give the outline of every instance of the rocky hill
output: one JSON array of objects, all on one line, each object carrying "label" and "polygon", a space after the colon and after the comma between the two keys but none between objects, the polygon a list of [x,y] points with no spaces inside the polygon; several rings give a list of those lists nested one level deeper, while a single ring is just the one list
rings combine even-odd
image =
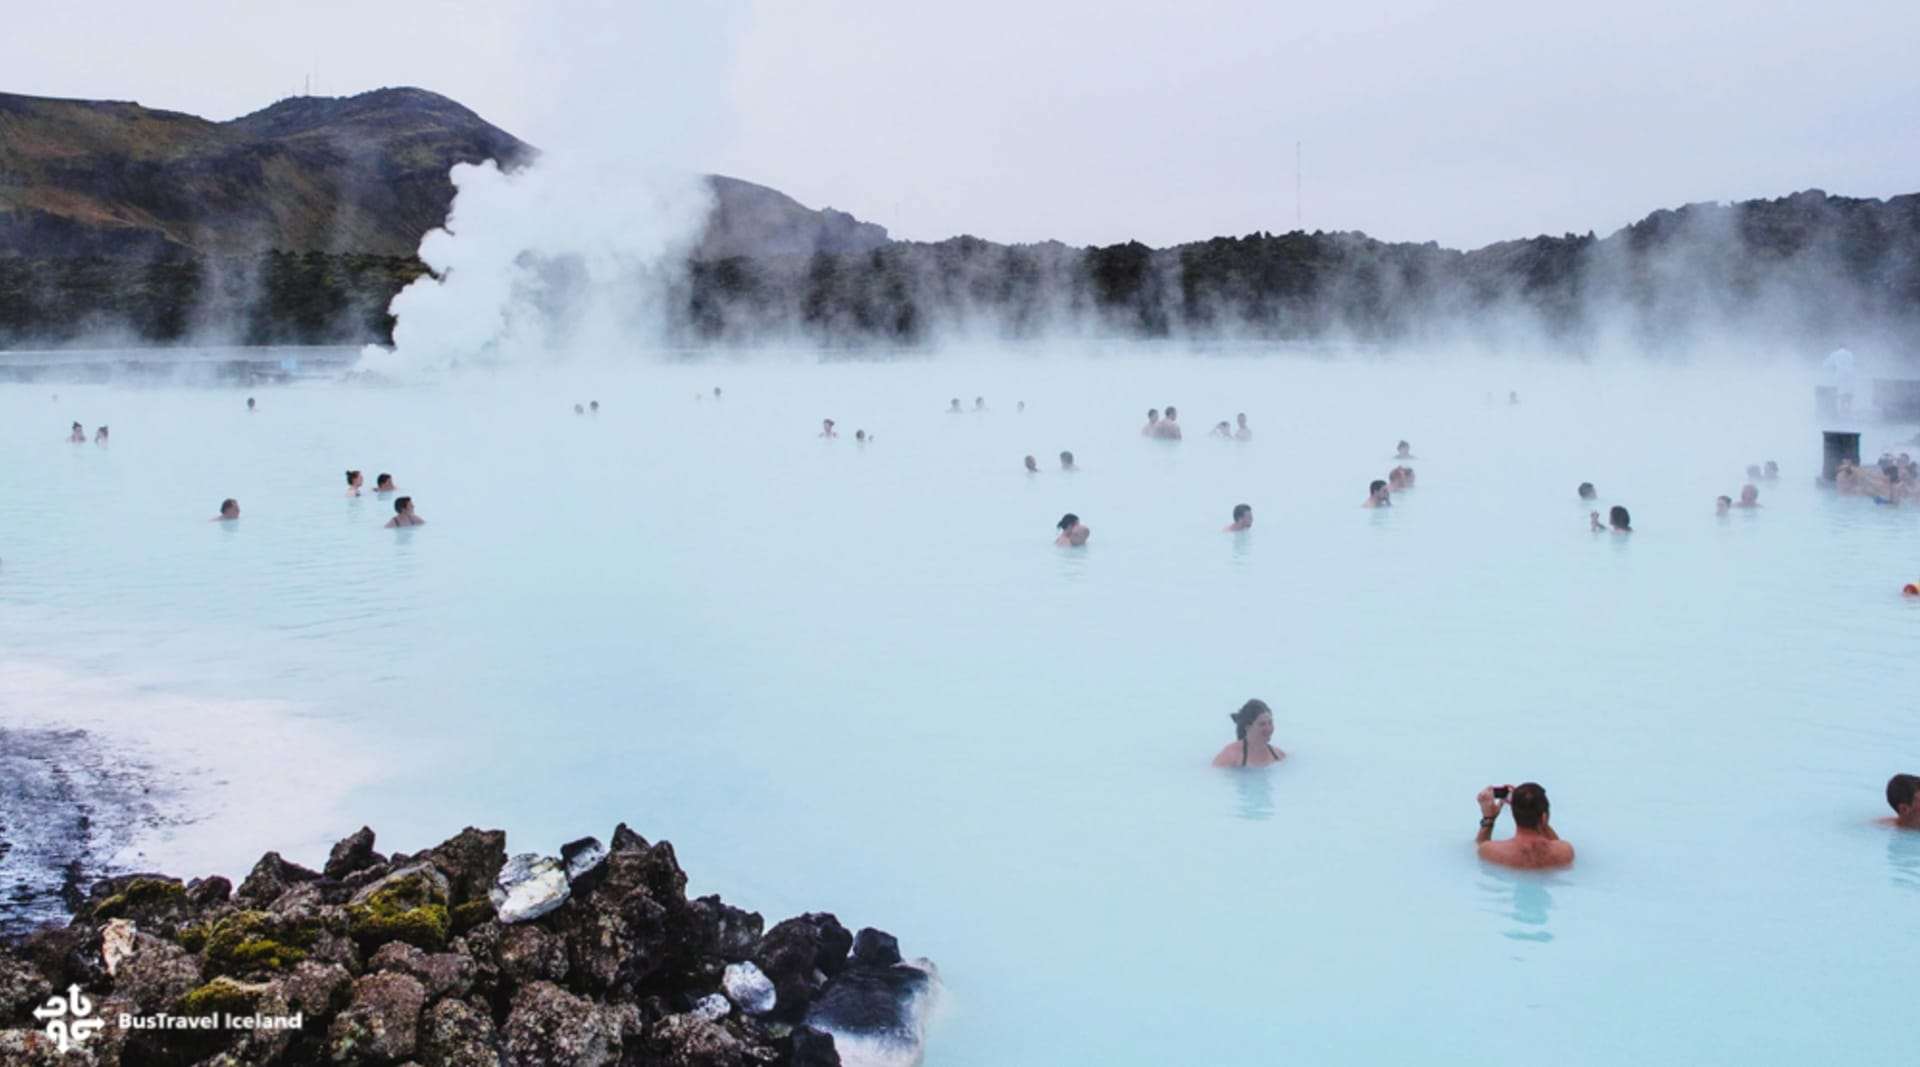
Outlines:
[{"label": "rocky hill", "polygon": [[[1779,199],[1658,211],[1612,235],[1541,236],[1467,251],[1380,242],[1358,233],[1257,233],[1155,249],[1132,242],[1100,248],[996,244],[965,236],[932,244],[890,241],[884,228],[836,211],[812,211],[774,189],[712,176],[716,207],[667,306],[680,343],[919,344],[951,332],[1024,339],[1063,329],[1078,335],[1400,343],[1527,340],[1577,347],[1613,338],[1654,346],[1732,332],[1772,341],[1920,346],[1920,196],[1865,201],[1810,191]],[[454,191],[447,172],[456,161],[526,165],[537,151],[451,100],[417,89],[388,89],[344,99],[294,98],[224,124],[128,104],[0,96],[0,347],[108,339],[137,344],[203,340],[323,343],[391,340],[390,298],[427,269],[415,255],[422,235],[445,221]],[[573,272],[560,261],[547,273],[557,284]]]}]

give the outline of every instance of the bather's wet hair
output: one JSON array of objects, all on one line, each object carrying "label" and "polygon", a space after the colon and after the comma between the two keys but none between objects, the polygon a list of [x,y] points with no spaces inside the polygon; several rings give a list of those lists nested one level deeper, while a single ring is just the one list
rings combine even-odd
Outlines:
[{"label": "bather's wet hair", "polygon": [[1577,494],[1580,500],[1593,500],[1598,495],[1592,483],[1588,482],[1581,482],[1577,489]]},{"label": "bather's wet hair", "polygon": [[409,496],[400,496],[394,502],[394,510],[396,515],[401,514],[411,505],[413,499]]},{"label": "bather's wet hair", "polygon": [[1237,739],[1244,740],[1248,730],[1261,714],[1271,714],[1271,709],[1264,701],[1257,699],[1250,699],[1237,711],[1229,716],[1235,725]]},{"label": "bather's wet hair", "polygon": [[1891,776],[1886,787],[1886,798],[1891,808],[1898,814],[1902,806],[1912,805],[1915,801],[1916,793],[1920,793],[1920,776],[1902,773]]},{"label": "bather's wet hair", "polygon": [[1057,525],[1057,529],[1063,531],[1067,531],[1079,523],[1079,517],[1073,513],[1067,513],[1062,518]]},{"label": "bather's wet hair", "polygon": [[347,470],[345,473],[346,483],[351,487],[354,483],[355,479],[361,475],[361,472],[357,470]]},{"label": "bather's wet hair", "polygon": [[1630,529],[1630,515],[1626,507],[1619,505],[1615,505],[1610,509],[1609,516],[1610,525],[1617,529]]},{"label": "bather's wet hair", "polygon": [[376,479],[376,487],[377,489],[383,486],[391,487],[392,483],[392,476],[387,473],[380,473]]},{"label": "bather's wet hair", "polygon": [[1242,503],[1235,506],[1232,515],[1233,521],[1237,523],[1251,514],[1251,509],[1250,505]]},{"label": "bather's wet hair", "polygon": [[1388,483],[1383,480],[1375,480],[1370,483],[1369,492],[1370,496],[1376,493],[1381,489],[1387,487]]},{"label": "bather's wet hair", "polygon": [[230,498],[224,499],[220,506],[220,514],[225,515],[230,509],[237,510],[237,500]]},{"label": "bather's wet hair", "polygon": [[1527,782],[1515,787],[1512,791],[1508,805],[1512,813],[1516,825],[1524,829],[1537,830],[1543,817],[1548,814],[1550,806],[1544,788],[1536,783]]}]

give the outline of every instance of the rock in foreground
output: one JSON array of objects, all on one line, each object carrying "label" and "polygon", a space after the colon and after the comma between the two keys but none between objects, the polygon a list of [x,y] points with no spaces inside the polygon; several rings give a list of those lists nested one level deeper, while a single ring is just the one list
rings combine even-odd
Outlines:
[{"label": "rock in foreground", "polygon": [[182,881],[161,875],[129,875],[96,883],[68,926],[41,930],[0,948],[0,1063],[158,1067],[253,1064],[417,1064],[421,1067],[555,1067],[669,1064],[679,1067],[730,1067],[918,1062],[935,979],[930,963],[902,961],[892,937],[870,929],[851,935],[832,915],[812,913],[763,929],[763,919],[711,896],[690,900],[670,843],[650,844],[622,824],[606,848],[592,838],[567,844],[560,859],[507,855],[504,833],[471,829],[418,855],[380,856],[366,828],[337,845],[321,873],[269,853],[236,890],[224,879]]}]

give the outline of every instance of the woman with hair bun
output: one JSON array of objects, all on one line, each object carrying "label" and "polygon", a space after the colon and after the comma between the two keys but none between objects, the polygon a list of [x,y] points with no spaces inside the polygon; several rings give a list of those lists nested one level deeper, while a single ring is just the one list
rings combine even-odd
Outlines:
[{"label": "woman with hair bun", "polygon": [[1271,744],[1274,728],[1272,712],[1266,702],[1251,698],[1236,712],[1229,716],[1235,726],[1237,740],[1224,747],[1211,763],[1216,768],[1256,768],[1270,766],[1286,758],[1286,753]]}]

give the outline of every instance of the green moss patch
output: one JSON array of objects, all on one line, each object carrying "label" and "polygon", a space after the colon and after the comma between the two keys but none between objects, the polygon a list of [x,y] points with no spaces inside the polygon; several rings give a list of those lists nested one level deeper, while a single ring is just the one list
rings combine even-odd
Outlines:
[{"label": "green moss patch", "polygon": [[[209,970],[217,974],[246,974],[282,970],[304,959],[320,933],[318,924],[285,919],[260,911],[242,911],[220,920],[204,936],[203,950]],[[182,943],[187,942],[183,932]]]},{"label": "green moss patch", "polygon": [[263,988],[245,986],[228,978],[221,977],[213,980],[189,992],[182,1000],[181,1010],[184,1015],[197,1016],[213,1014],[251,1014],[263,993]]}]

